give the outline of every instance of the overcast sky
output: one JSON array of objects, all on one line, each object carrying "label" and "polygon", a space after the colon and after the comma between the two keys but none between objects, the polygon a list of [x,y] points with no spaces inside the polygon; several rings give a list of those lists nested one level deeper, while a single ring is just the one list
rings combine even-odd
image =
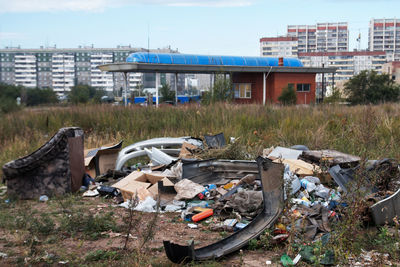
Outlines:
[{"label": "overcast sky", "polygon": [[357,47],[356,39],[360,31],[362,36],[361,48],[367,48],[369,21],[373,18],[400,18],[400,0],[263,0],[104,0],[0,0],[0,48],[19,45],[23,48],[38,48],[42,46],[52,46],[56,44],[58,48],[75,48],[81,45],[94,45],[94,47],[115,47],[119,45],[129,45],[147,48],[149,38],[150,48],[160,48],[168,46],[183,53],[259,56],[259,39],[263,37],[272,37],[286,34],[287,24],[315,24],[319,22],[348,22],[350,33],[350,50]]}]

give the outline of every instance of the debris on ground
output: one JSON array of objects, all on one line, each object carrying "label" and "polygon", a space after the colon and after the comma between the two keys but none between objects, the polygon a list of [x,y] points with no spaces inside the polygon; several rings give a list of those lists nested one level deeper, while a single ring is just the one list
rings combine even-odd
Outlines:
[{"label": "debris on ground", "polygon": [[[33,156],[43,148],[26,157],[7,164],[3,167],[7,182],[7,194],[16,194],[23,198],[40,197],[39,201],[44,202],[58,192],[62,193],[79,190],[84,197],[99,197],[110,198],[121,207],[141,212],[168,212],[177,214],[180,222],[192,231],[210,231],[230,234],[222,240],[201,248],[195,248],[195,243],[164,241],[165,252],[171,261],[179,263],[189,260],[202,260],[215,259],[241,249],[252,240],[268,232],[270,244],[278,246],[290,242],[296,243],[296,249],[279,256],[282,266],[292,266],[301,261],[311,264],[333,265],[337,263],[334,251],[328,249],[318,254],[315,243],[327,244],[334,232],[334,227],[341,219],[341,210],[351,208],[345,198],[358,190],[365,193],[365,200],[369,205],[366,210],[366,222],[381,226],[395,223],[400,214],[400,175],[398,163],[391,159],[367,161],[356,156],[329,149],[323,150],[311,150],[302,144],[289,147],[267,147],[256,160],[244,152],[236,138],[230,144],[226,144],[224,134],[204,136],[204,141],[191,137],[169,138],[155,138],[139,142],[122,149],[122,142],[84,151],[81,147],[82,164],[84,155],[86,174],[80,173],[78,167],[65,169],[70,176],[60,178],[56,172],[50,172],[51,166],[57,163],[49,159],[47,163],[36,164]],[[359,258],[351,258],[352,265],[367,264],[377,257],[390,264],[388,257],[372,251],[363,251]],[[62,164],[69,162],[71,155],[65,152],[65,147],[72,146],[70,152],[79,153],[78,144],[64,143],[64,147],[52,148],[63,155]],[[47,146],[54,146],[55,139],[61,139],[70,131],[83,140],[78,128],[63,130],[50,140]],[[148,161],[135,162],[132,166],[125,166],[129,161],[147,155]],[[24,167],[23,162],[34,162],[38,167],[33,171]],[[27,194],[26,185],[20,184],[28,180],[35,190]],[[42,180],[38,175],[42,170],[45,174]],[[5,194],[4,188],[0,188],[0,196]],[[80,182],[75,181],[80,174]],[[272,263],[267,259],[267,265]]]}]

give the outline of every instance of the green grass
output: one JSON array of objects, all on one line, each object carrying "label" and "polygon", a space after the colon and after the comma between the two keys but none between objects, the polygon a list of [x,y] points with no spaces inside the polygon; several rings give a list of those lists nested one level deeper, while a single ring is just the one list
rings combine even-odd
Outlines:
[{"label": "green grass", "polygon": [[329,148],[373,159],[387,157],[399,159],[400,155],[398,148],[400,144],[400,104],[388,104],[377,106],[356,106],[352,107],[329,105],[302,107],[304,106],[282,107],[253,105],[215,104],[210,106],[159,107],[155,108],[132,107],[126,108],[107,105],[93,105],[38,109],[27,109],[5,115],[0,119],[0,165],[27,154],[38,148],[62,127],[75,126],[81,127],[85,132],[85,147],[92,147],[123,140],[125,145],[149,138],[167,136],[183,136],[188,135],[200,137],[206,134],[224,133],[227,139],[231,136],[240,137],[240,142],[251,148],[275,145],[288,146],[296,144],[303,144],[313,149]]}]

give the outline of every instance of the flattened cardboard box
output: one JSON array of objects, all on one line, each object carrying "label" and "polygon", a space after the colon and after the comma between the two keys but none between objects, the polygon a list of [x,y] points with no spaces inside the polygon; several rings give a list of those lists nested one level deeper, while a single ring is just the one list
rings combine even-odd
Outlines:
[{"label": "flattened cardboard box", "polygon": [[114,169],[117,157],[120,150],[122,146],[122,141],[117,144],[113,145],[109,145],[103,146],[99,148],[89,149],[84,150],[86,172],[93,178],[108,171],[110,169]]}]

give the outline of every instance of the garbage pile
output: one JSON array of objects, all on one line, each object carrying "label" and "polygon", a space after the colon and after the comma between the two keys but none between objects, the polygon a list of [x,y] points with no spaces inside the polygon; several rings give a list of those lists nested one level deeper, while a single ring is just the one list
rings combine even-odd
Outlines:
[{"label": "garbage pile", "polygon": [[[400,175],[398,163],[390,159],[364,161],[359,157],[332,150],[310,150],[301,144],[287,148],[278,146],[264,149],[263,155],[254,160],[244,160],[232,159],[232,152],[227,159],[204,158],[210,151],[219,150],[218,157],[222,157],[224,151],[236,151],[235,138],[231,138],[231,143],[226,145],[223,133],[212,136],[204,136],[204,140],[190,137],[168,138],[156,138],[143,141],[122,148],[122,142],[83,151],[86,171],[81,183],[73,183],[75,187],[79,184],[81,193],[86,197],[101,196],[111,198],[122,207],[144,212],[178,212],[182,221],[190,228],[195,229],[204,222],[209,231],[228,232],[233,233],[226,238],[208,246],[195,249],[193,243],[187,246],[164,241],[165,252],[171,261],[178,263],[188,260],[202,260],[213,259],[224,256],[245,246],[250,240],[258,237],[267,229],[271,229],[272,241],[277,244],[285,242],[293,234],[295,240],[313,242],[319,241],[323,244],[329,241],[332,225],[341,219],[340,209],[349,207],[343,196],[361,191],[370,204],[367,213],[366,220],[377,225],[391,224],[396,217],[400,215]],[[293,265],[300,260],[315,263],[312,246],[304,246],[293,260],[285,253],[280,260],[284,266]],[[328,250],[318,262],[329,265],[335,263],[335,254]],[[61,150],[65,155],[65,163],[69,162],[74,144],[64,144]],[[11,181],[16,180],[11,171],[15,164],[9,164],[3,168]],[[44,194],[53,194],[51,190],[42,185],[34,197]],[[23,195],[24,190],[19,190],[14,182],[11,189]],[[71,191],[71,178],[67,178],[69,186],[65,192]],[[150,162],[143,162],[143,156],[147,156]],[[46,195],[41,195],[41,201],[48,199]],[[81,149],[83,141],[77,145]]]},{"label": "garbage pile", "polygon": [[[107,177],[113,181],[118,181],[107,186],[97,186],[98,194],[106,194],[116,198],[120,206],[146,212],[177,212],[189,228],[196,229],[201,222],[206,222],[209,231],[231,232],[233,236],[243,230],[254,231],[252,222],[265,210],[266,200],[261,174],[263,164],[255,161],[204,159],[196,157],[207,149],[222,149],[227,146],[223,134],[207,136],[204,143],[200,140],[189,137],[175,138],[159,138],[143,141],[124,148],[118,155],[115,170],[110,170],[104,175],[97,176],[96,181],[107,181]],[[332,224],[340,219],[340,208],[347,206],[341,195],[360,189],[365,191],[370,204],[369,220],[377,225],[390,224],[399,212],[400,184],[398,163],[390,159],[362,162],[362,158],[333,150],[310,150],[304,146],[299,145],[289,148],[279,147],[264,149],[262,160],[282,166],[282,173],[276,174],[283,183],[282,198],[288,203],[285,210],[280,210],[278,215],[269,226],[272,230],[272,242],[281,243],[288,239],[291,232],[299,235],[297,240],[313,242],[329,240]],[[214,258],[224,255],[226,251],[208,255],[211,249],[229,250],[223,240],[211,246],[194,250],[193,246],[183,246],[164,241],[167,256],[174,262],[181,262],[186,257],[196,260],[201,259]],[[313,257],[309,247],[305,247],[294,261],[302,259],[312,263]],[[150,159],[150,164],[140,163],[126,167],[125,163],[132,159],[145,155]],[[319,263],[332,264],[335,259],[333,253],[327,253]],[[282,261],[290,262],[291,258],[284,254]],[[91,190],[83,193],[92,197]],[[133,198],[139,204],[132,206]],[[242,244],[236,244],[235,249],[241,248]],[[357,185],[358,180],[368,181]],[[256,235],[244,240],[247,242]],[[266,183],[273,178],[267,177]],[[279,199],[279,193],[275,198]]]}]

